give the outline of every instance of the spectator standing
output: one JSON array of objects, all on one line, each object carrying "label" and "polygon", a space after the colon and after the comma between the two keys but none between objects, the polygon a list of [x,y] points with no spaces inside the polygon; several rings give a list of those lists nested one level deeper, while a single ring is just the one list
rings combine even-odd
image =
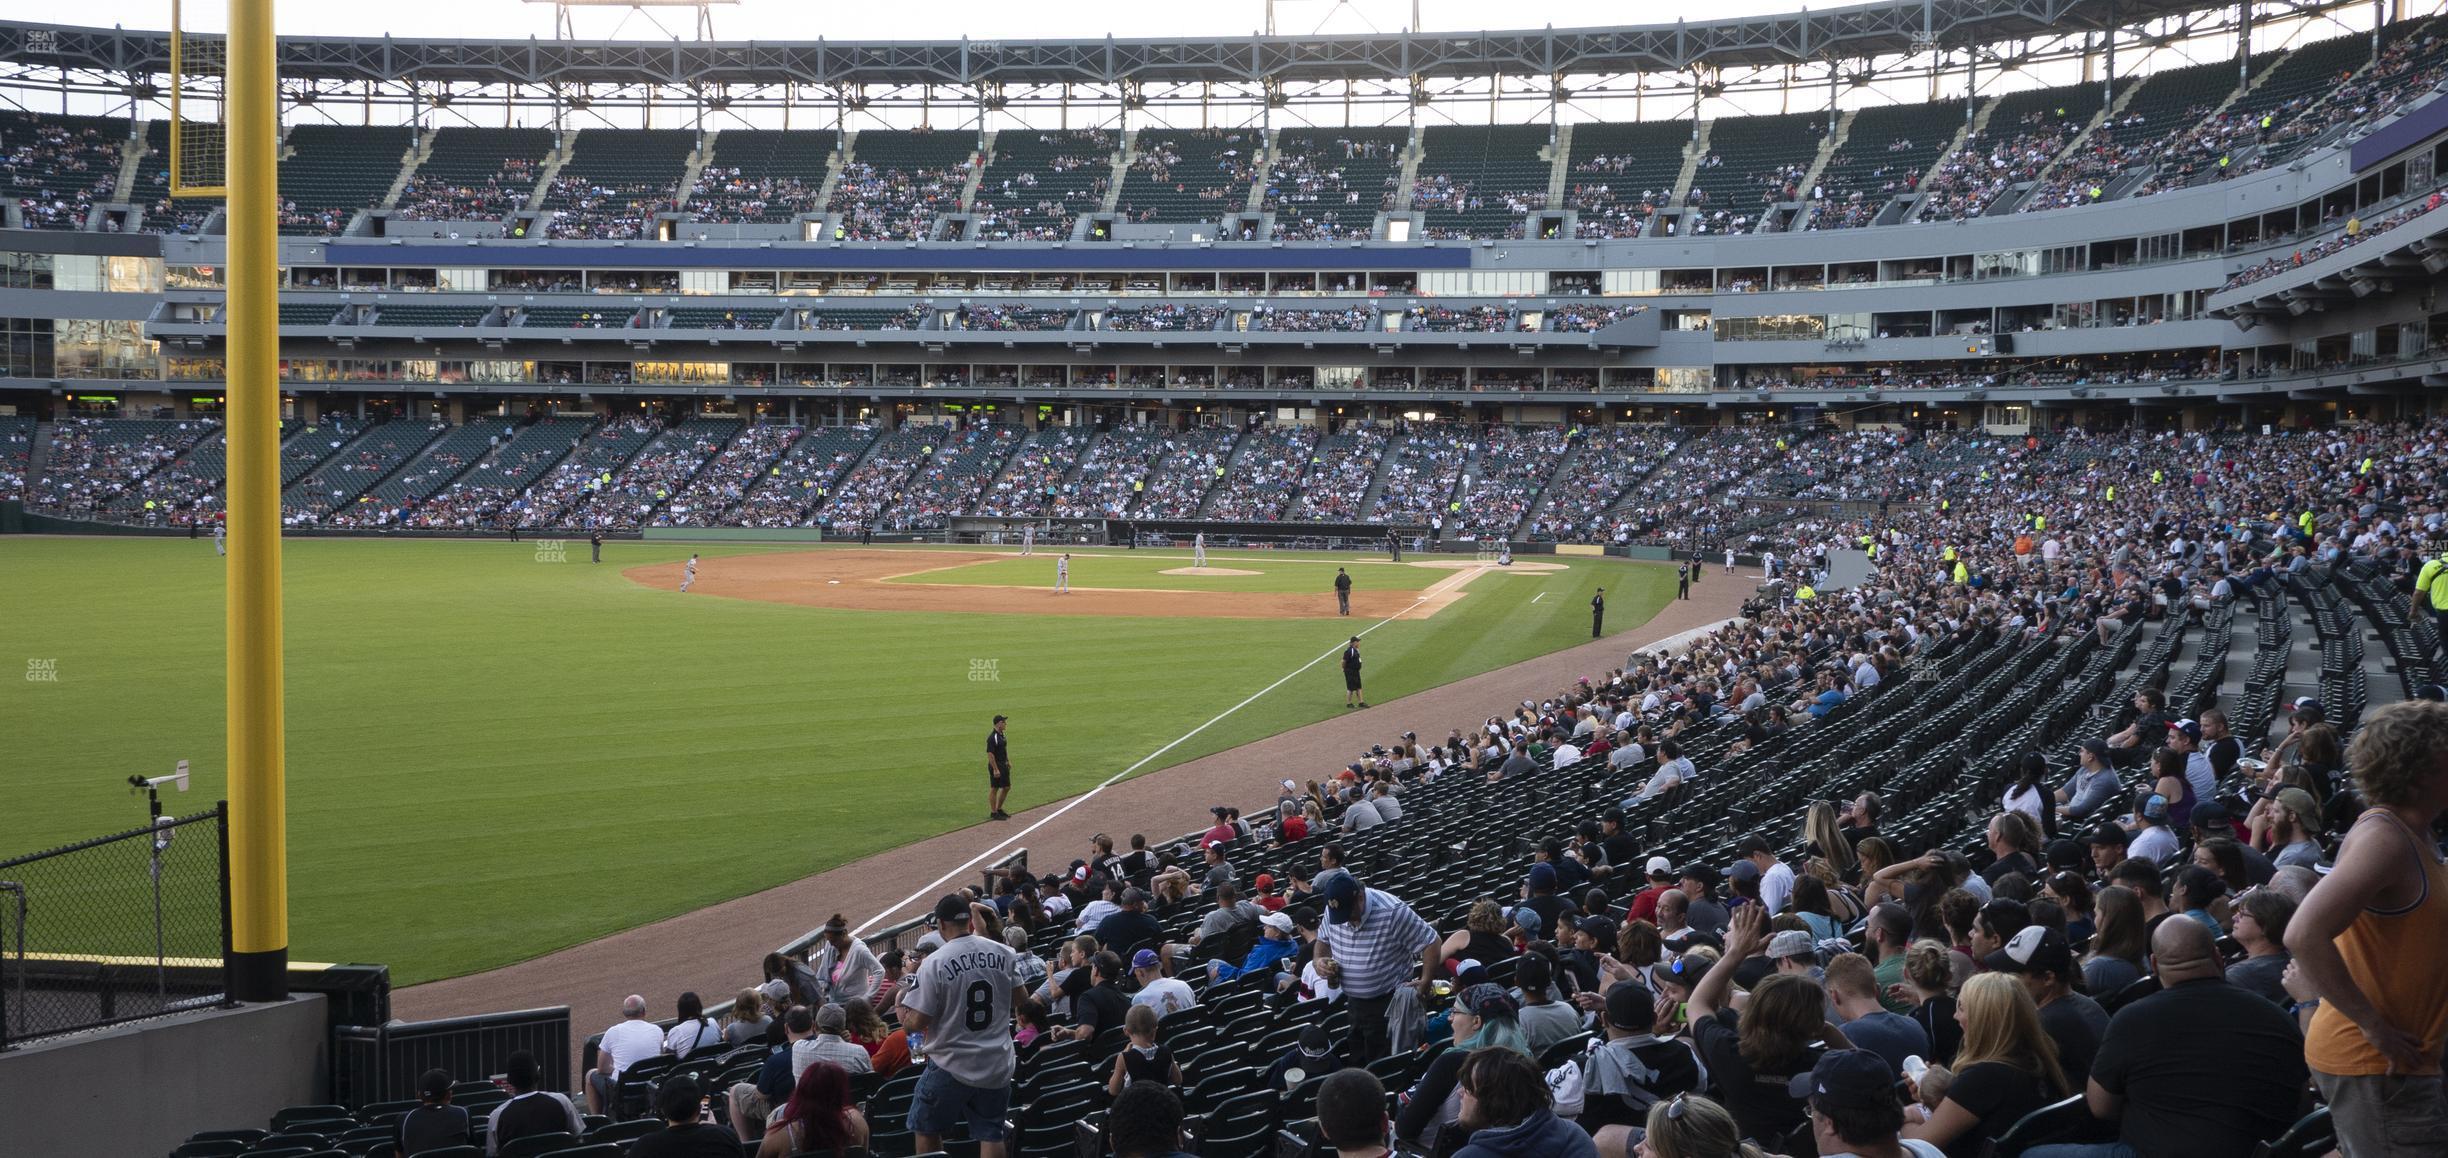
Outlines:
[{"label": "spectator standing", "polygon": [[971,933],[971,903],[957,893],[940,898],[936,908],[937,926],[953,938],[917,968],[898,1008],[904,1029],[925,1035],[926,1065],[911,1103],[907,1123],[919,1153],[940,1149],[945,1129],[965,1121],[982,1158],[1004,1158],[1003,1134],[1015,1062],[1010,1008],[1025,995],[1012,951],[1002,943]]},{"label": "spectator standing", "polygon": [[1395,988],[1411,980],[1414,956],[1420,964],[1418,983],[1423,1001],[1428,997],[1430,981],[1437,975],[1442,960],[1440,943],[1432,927],[1397,897],[1380,890],[1364,888],[1347,870],[1320,885],[1326,913],[1319,937],[1330,955],[1325,978],[1341,990],[1349,1006],[1352,1041],[1346,1056],[1363,1063],[1389,1055],[1391,1042],[1386,1013]]},{"label": "spectator standing", "polygon": [[846,917],[838,913],[831,916],[825,924],[811,960],[820,1003],[846,1004],[853,999],[874,999],[881,968],[872,950],[862,941],[852,937]]},{"label": "spectator standing", "polygon": [[2320,1000],[2306,1039],[2305,1058],[2332,1109],[2342,1148],[2350,1158],[2418,1152],[2448,1138],[2448,1106],[2443,1105],[2441,1053],[2448,1026],[2448,877],[2429,832],[2448,804],[2448,704],[2409,700],[2366,715],[2354,738],[2348,761],[2368,808],[2348,831],[2332,871],[2318,883],[2289,923],[2284,939]]}]

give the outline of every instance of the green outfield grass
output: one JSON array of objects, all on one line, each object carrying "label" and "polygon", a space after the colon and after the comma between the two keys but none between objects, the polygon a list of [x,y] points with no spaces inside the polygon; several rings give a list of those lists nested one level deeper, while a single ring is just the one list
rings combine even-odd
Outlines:
[{"label": "green outfield grass", "polygon": [[[493,967],[760,889],[981,819],[983,738],[991,714],[1010,714],[1016,810],[1085,790],[1337,645],[1354,620],[1114,619],[1087,629],[1078,618],[853,612],[675,594],[622,579],[622,566],[761,550],[729,545],[611,543],[600,567],[573,541],[567,563],[540,562],[533,543],[295,539],[286,545],[292,953],[297,959],[387,962],[403,984]],[[8,679],[0,695],[0,857],[134,826],[144,815],[123,781],[193,760],[196,788],[171,809],[198,810],[223,795],[223,565],[206,542],[180,540],[0,538],[0,656],[12,669],[47,660],[56,682]],[[1608,586],[1613,631],[1644,623],[1673,590],[1664,567],[1575,559],[1570,571],[1485,577],[1434,619],[1389,623],[1368,638],[1370,695],[1382,701],[1586,640],[1589,589]],[[1325,661],[1149,765],[1149,771],[1341,712],[1340,673]],[[1365,585],[1425,585],[1444,572],[1351,563]],[[1332,569],[1271,554],[1255,569],[1314,580]],[[1180,816],[1149,817],[1150,833],[1195,825],[1206,801],[1184,800]],[[1453,724],[1385,716],[1385,733]]]},{"label": "green outfield grass", "polygon": [[[1338,565],[1351,572],[1356,590],[1418,591],[1455,574],[1450,569],[1391,564],[1384,556],[1339,558],[1279,552],[1208,552],[1209,567],[1255,571],[1260,574],[1239,576],[1172,575],[1163,572],[1191,567],[1191,556],[1186,549],[1072,553],[1070,579],[1073,586],[1087,588],[1331,594]],[[1036,555],[956,566],[898,577],[892,582],[1045,588],[1052,586],[1059,551],[1041,551]]]}]

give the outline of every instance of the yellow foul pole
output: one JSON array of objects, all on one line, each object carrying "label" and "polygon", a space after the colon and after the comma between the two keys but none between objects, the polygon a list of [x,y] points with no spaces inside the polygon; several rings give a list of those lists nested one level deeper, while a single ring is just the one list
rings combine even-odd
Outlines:
[{"label": "yellow foul pole", "polygon": [[279,503],[276,164],[278,125],[273,0],[230,0],[227,68],[227,514],[229,533],[226,660],[231,942],[228,981],[231,997],[245,1002],[286,999],[288,957],[282,591]]}]

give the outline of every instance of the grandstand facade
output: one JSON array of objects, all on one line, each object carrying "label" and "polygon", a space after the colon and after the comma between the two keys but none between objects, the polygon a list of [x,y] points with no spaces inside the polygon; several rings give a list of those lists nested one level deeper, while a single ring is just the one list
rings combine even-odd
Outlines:
[{"label": "grandstand facade", "polygon": [[[742,66],[685,45],[685,65],[744,94],[699,104],[696,128],[581,126],[590,98],[563,94],[548,128],[478,127],[438,90],[534,84],[499,44],[406,42],[363,91],[369,107],[429,84],[408,125],[341,126],[297,102],[282,159],[284,385],[295,430],[292,521],[392,525],[439,495],[483,492],[426,525],[592,518],[545,479],[584,464],[607,486],[650,468],[654,487],[616,525],[782,520],[854,527],[898,512],[900,529],[1001,508],[955,491],[841,520],[833,490],[777,513],[728,483],[719,509],[673,507],[696,479],[660,455],[713,437],[708,463],[768,425],[735,468],[775,467],[838,426],[842,477],[876,466],[889,432],[907,426],[996,427],[982,444],[919,438],[922,465],[991,479],[1019,467],[1018,440],[1050,426],[1093,439],[1036,497],[1063,496],[1108,461],[1144,472],[1103,517],[1142,514],[1147,479],[1196,427],[1224,432],[1209,485],[1163,506],[1180,518],[1241,511],[1239,468],[1272,451],[1278,425],[1318,427],[1321,474],[1356,480],[1347,496],[1292,478],[1252,518],[1373,522],[1416,422],[1477,431],[1454,485],[1469,488],[1542,425],[1573,432],[1531,493],[1569,480],[1594,428],[1872,430],[1901,425],[2018,433],[2069,425],[2297,425],[2425,412],[2424,385],[2448,369],[2448,321],[2429,306],[2447,125],[2448,21],[2411,14],[2342,34],[2331,9],[2255,52],[2246,9],[2069,3],[2039,9],[1911,4],[1677,28],[1669,61],[1714,71],[1726,101],[1784,63],[1783,113],[1708,116],[1709,85],[1691,89],[1688,117],[1565,123],[1560,79],[1540,123],[1422,124],[1433,84],[1394,112],[1412,123],[1338,129],[1275,123],[1331,80],[1377,85],[1396,51],[1413,80],[1505,83],[1502,49],[1546,51],[1559,79],[1626,70],[1667,43],[1660,28],[1320,42],[1307,60],[1261,55],[1263,96],[1241,122],[1185,128],[1154,84],[1243,84],[1221,47],[1124,45],[1092,65],[1068,42],[960,46],[958,75],[996,88],[998,116],[1028,112],[1027,85],[1097,82],[1062,69],[1125,69],[1111,128],[862,128],[844,93],[887,106],[943,61],[939,45],[813,46]],[[212,424],[224,379],[219,208],[167,198],[159,118],[4,114],[6,354],[0,400],[30,431],[13,497],[54,513],[173,522],[212,509],[218,437],[159,447],[149,426],[99,427],[148,451],[100,458],[108,478],[61,478],[66,420]],[[2,25],[0,83],[80,92],[101,65],[144,74],[161,34]],[[833,127],[721,128],[722,115],[794,62],[816,69],[837,97]],[[1796,61],[1845,51],[1863,78],[1927,75],[1932,99],[1847,109]],[[291,40],[282,51],[307,92],[367,66],[367,41]],[[2120,72],[2153,44],[2225,31],[2230,57]],[[2078,83],[2005,89],[2001,62],[2082,67]],[[1525,509],[1477,533],[1554,534]]]}]

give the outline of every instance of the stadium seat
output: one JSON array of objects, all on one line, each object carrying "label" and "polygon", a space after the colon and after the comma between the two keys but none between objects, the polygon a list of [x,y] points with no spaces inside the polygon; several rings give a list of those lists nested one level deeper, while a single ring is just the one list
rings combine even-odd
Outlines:
[{"label": "stadium seat", "polygon": [[498,1147],[498,1158],[533,1158],[533,1156],[560,1152],[578,1147],[581,1143],[578,1136],[563,1131],[522,1137]]},{"label": "stadium seat", "polygon": [[249,1141],[233,1139],[191,1140],[182,1144],[171,1152],[170,1158],[223,1158],[244,1153],[252,1147]]},{"label": "stadium seat", "polygon": [[2077,1094],[2028,1113],[1995,1139],[1990,1140],[1984,1152],[1987,1158],[2016,1158],[2029,1148],[2043,1145],[2097,1140],[2113,1134],[2113,1127],[2098,1120],[2091,1114],[2084,1096]]},{"label": "stadium seat", "polygon": [[2334,1150],[2338,1144],[2329,1106],[2323,1106],[2315,1109],[2296,1122],[2276,1139],[2264,1143],[2255,1149],[2254,1158],[2317,1158]]},{"label": "stadium seat", "polygon": [[647,1134],[658,1132],[666,1126],[658,1119],[646,1118],[624,1122],[613,1122],[592,1126],[583,1134],[582,1140],[589,1144],[612,1142],[627,1142]]}]

